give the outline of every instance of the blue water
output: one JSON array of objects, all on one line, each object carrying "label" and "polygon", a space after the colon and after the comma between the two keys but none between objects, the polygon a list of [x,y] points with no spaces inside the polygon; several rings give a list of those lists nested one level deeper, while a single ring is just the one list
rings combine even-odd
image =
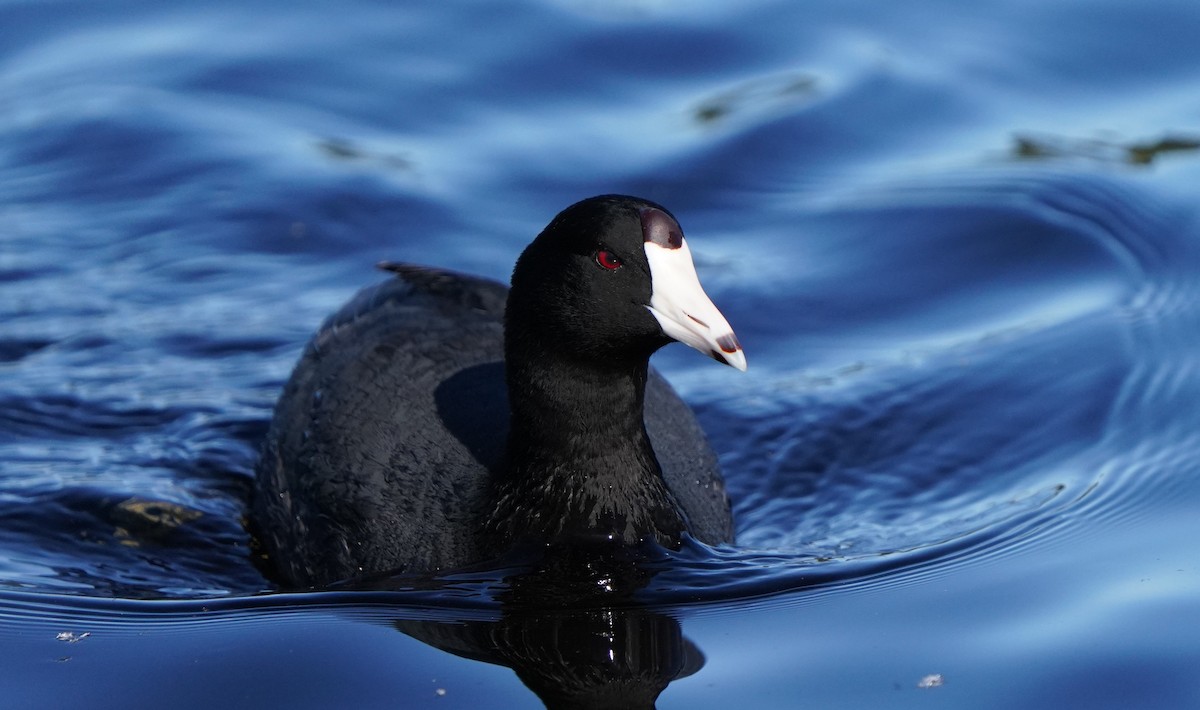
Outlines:
[{"label": "blue water", "polygon": [[[213,1],[201,7],[7,0],[0,4],[0,686],[4,708],[533,707],[557,693],[639,693],[662,708],[794,707],[1179,708],[1200,706],[1200,288],[1200,6],[1192,0],[1102,1],[656,3],[650,0],[297,4]],[[651,564],[635,605],[528,611],[503,604],[503,571],[481,570],[388,591],[281,592],[260,571],[243,525],[257,448],[279,390],[310,333],[389,259],[432,264],[505,279],[518,252],[558,209],[584,196],[617,190],[655,199],[680,216],[708,291],[736,329],[751,362],[745,375],[672,345],[654,361],[697,412],[724,467],[737,515],[738,546],[687,549]]]}]

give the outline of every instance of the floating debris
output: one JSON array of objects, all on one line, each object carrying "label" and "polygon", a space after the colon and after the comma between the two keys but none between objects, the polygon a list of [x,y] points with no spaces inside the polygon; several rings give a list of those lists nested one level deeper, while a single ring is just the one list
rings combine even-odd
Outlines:
[{"label": "floating debris", "polygon": [[1167,136],[1154,140],[1128,142],[1102,139],[1081,139],[1049,135],[1033,136],[1020,134],[1014,138],[1015,143],[1013,151],[1016,157],[1023,159],[1084,159],[1112,163],[1122,163],[1134,165],[1149,165],[1159,156],[1170,153],[1200,151],[1200,136]]},{"label": "floating debris", "polygon": [[90,636],[91,632],[85,632],[81,634],[77,634],[73,632],[59,632],[56,636],[56,640],[71,643],[76,643]]},{"label": "floating debris", "polygon": [[818,81],[814,76],[801,73],[791,73],[780,76],[764,77],[748,81],[705,100],[693,110],[696,121],[702,124],[712,124],[728,118],[733,114],[753,110],[762,110],[786,104],[811,95],[815,90]]},{"label": "floating debris", "polygon": [[127,521],[132,522],[136,521],[148,526],[160,526],[170,528],[174,528],[202,517],[203,513],[171,502],[165,501],[130,498],[115,505],[118,513],[123,515]]},{"label": "floating debris", "polygon": [[446,689],[442,688],[439,688],[435,690],[435,694],[439,697],[444,697],[447,693]]},{"label": "floating debris", "polygon": [[108,512],[108,519],[114,527],[113,534],[119,544],[131,547],[139,547],[148,542],[160,543],[182,526],[201,518],[204,514],[200,511],[167,501],[145,499],[134,497],[116,503]]},{"label": "floating debris", "polygon": [[939,687],[944,684],[944,678],[942,674],[930,674],[923,677],[917,682],[917,688],[926,689]]},{"label": "floating debris", "polygon": [[370,151],[362,146],[347,139],[337,138],[327,138],[316,141],[316,148],[327,157],[340,162],[366,162],[379,164],[387,168],[403,170],[410,170],[414,167],[412,161],[402,155]]}]

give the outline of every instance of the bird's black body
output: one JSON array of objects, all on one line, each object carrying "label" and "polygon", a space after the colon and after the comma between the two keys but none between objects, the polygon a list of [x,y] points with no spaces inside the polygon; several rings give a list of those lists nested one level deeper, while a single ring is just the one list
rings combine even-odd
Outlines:
[{"label": "bird's black body", "polygon": [[[561,214],[523,254],[514,273],[512,293],[498,283],[443,271],[396,265],[396,278],[364,290],[325,323],[307,347],[278,404],[259,465],[252,520],[278,574],[293,585],[322,584],[366,573],[387,571],[434,572],[490,559],[517,542],[562,543],[596,538],[631,544],[647,539],[671,546],[685,533],[710,544],[732,541],[732,517],[716,461],[691,411],[647,364],[648,355],[668,341],[643,304],[649,296],[650,274],[639,254],[642,237],[636,211],[647,202],[609,196],[579,203]],[[597,244],[621,255],[620,281],[593,261]]]}]

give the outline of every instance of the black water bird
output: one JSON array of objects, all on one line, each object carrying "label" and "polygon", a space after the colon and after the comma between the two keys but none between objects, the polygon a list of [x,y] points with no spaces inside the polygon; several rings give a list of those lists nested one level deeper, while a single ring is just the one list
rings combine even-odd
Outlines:
[{"label": "black water bird", "polygon": [[606,195],[581,201],[562,211],[520,255],[510,287],[461,274],[400,264],[385,265],[397,277],[364,290],[324,323],[304,352],[281,396],[259,461],[252,522],[276,572],[290,585],[315,585],[381,571],[438,572],[494,558],[516,544],[633,546],[649,541],[673,548],[687,534],[710,545],[733,542],[732,516],[716,460],[690,410],[647,363],[652,352],[676,339],[743,371],[747,362],[731,327],[702,290],[679,223],[665,208],[640,198]]}]

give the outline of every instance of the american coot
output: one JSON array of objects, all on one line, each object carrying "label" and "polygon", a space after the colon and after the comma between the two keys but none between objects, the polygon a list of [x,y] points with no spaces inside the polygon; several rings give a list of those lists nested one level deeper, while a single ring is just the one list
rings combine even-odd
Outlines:
[{"label": "american coot", "polygon": [[494,558],[518,543],[564,545],[657,543],[677,547],[684,532],[709,545],[733,541],[732,517],[716,460],[690,410],[648,364],[650,354],[675,339],[744,371],[747,362],[731,327],[702,290],[680,225],[664,207],[642,199],[609,194],[584,200],[562,211],[523,252],[513,272],[511,291],[498,283],[450,272],[396,264],[386,266],[397,277],[364,290],[324,324],[305,350],[279,400],[258,467],[253,523],[276,570],[290,584],[310,586],[381,571],[434,572]]}]

